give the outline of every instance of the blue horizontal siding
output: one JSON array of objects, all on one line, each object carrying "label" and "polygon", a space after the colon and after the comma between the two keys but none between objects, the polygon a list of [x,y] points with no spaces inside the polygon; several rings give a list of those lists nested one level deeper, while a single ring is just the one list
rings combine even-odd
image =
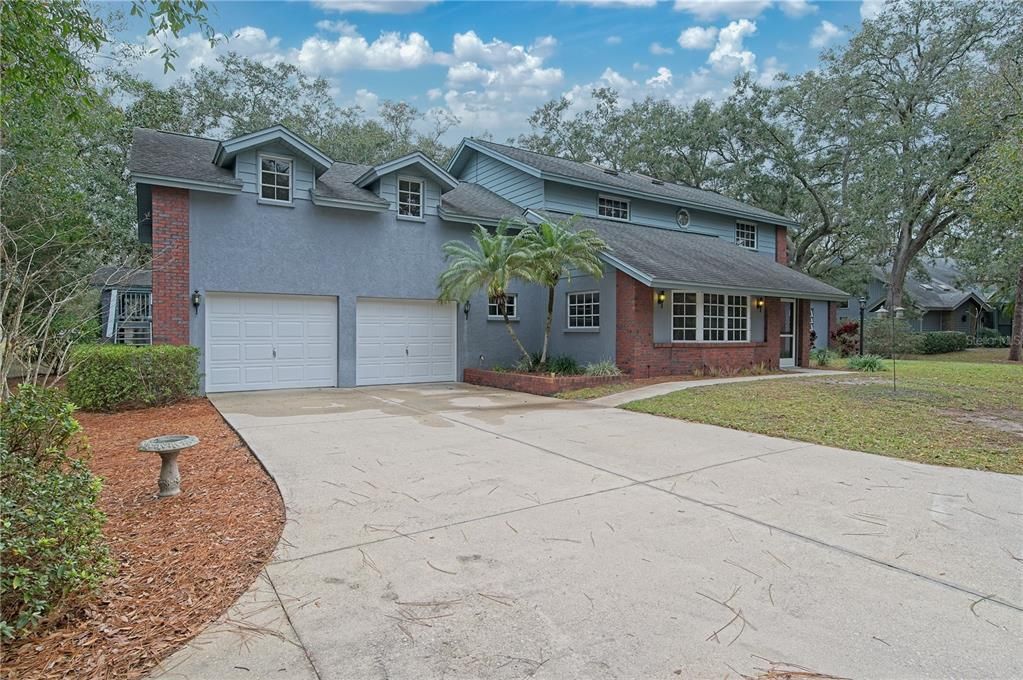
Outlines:
[{"label": "blue horizontal siding", "polygon": [[[597,217],[597,199],[599,194],[614,196],[613,192],[601,192],[556,182],[547,181],[544,189],[545,209],[590,217]],[[639,199],[630,199],[631,223],[662,228],[679,229],[676,219],[677,206],[670,205]],[[685,231],[717,236],[734,243],[736,219],[730,216],[687,207],[691,222]],[[775,226],[766,224],[758,224],[757,252],[773,259],[775,255]]]},{"label": "blue horizontal siding", "polygon": [[544,201],[544,189],[542,180],[488,156],[475,152],[464,166],[459,177],[463,181],[474,183],[484,187],[523,208],[542,208]]}]

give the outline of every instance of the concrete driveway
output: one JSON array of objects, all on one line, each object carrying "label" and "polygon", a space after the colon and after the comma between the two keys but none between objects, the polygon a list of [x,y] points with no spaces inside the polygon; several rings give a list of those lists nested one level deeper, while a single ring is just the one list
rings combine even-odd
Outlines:
[{"label": "concrete driveway", "polygon": [[163,665],[166,678],[593,678],[732,677],[755,674],[775,660],[849,678],[942,677],[1006,678],[1023,676],[1023,477],[929,466],[589,405],[467,386],[446,384],[395,388],[311,390],[219,395],[212,400],[276,478],[286,501],[288,520],[277,554],[260,579],[227,616]]}]

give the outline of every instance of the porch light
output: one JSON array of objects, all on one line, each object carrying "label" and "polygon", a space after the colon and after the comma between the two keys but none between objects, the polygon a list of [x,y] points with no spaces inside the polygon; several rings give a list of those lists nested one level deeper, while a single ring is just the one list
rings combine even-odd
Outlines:
[{"label": "porch light", "polygon": [[192,292],[191,298],[191,302],[194,308],[196,315],[197,313],[202,301],[202,297],[197,289]]},{"label": "porch light", "polygon": [[468,320],[469,315],[471,306],[469,301],[467,299],[463,305],[463,313],[466,320]]},{"label": "porch light", "polygon": [[762,297],[758,297],[756,298],[755,299],[755,307],[758,309],[763,309],[763,308],[765,304],[765,299]]},{"label": "porch light", "polygon": [[664,303],[666,299],[666,293],[663,289],[657,293],[657,300],[659,307],[663,308]]}]

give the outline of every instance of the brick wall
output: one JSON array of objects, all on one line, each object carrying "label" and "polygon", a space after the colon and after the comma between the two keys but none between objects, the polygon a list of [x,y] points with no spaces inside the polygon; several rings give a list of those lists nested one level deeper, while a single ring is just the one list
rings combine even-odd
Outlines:
[{"label": "brick wall", "polygon": [[152,213],[153,343],[182,345],[189,343],[189,316],[191,312],[189,284],[189,191],[182,189],[152,186]]},{"label": "brick wall", "polygon": [[765,341],[744,343],[653,343],[653,290],[620,271],[616,275],[616,362],[623,371],[634,377],[642,377],[691,374],[696,371],[721,370],[738,370],[763,365],[776,370],[779,364],[781,310],[778,298],[765,298]]},{"label": "brick wall", "polygon": [[529,374],[491,371],[482,369],[466,368],[463,372],[463,381],[467,383],[546,396],[566,391],[607,384],[621,382],[621,377],[574,376],[553,376],[546,374]]},{"label": "brick wall", "polygon": [[830,348],[833,347],[833,343],[831,339],[831,335],[838,326],[838,316],[839,302],[829,302],[828,305],[829,314],[828,321],[828,337],[826,340],[826,346]]},{"label": "brick wall", "polygon": [[776,260],[777,262],[787,266],[789,262],[787,248],[787,230],[785,227],[777,226],[775,228],[776,252]]}]

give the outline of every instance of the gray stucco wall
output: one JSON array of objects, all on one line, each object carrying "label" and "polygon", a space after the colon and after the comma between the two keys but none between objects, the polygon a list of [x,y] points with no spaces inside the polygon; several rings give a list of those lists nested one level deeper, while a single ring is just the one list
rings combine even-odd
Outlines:
[{"label": "gray stucco wall", "polygon": [[[568,354],[575,358],[580,364],[605,360],[615,360],[616,330],[615,302],[616,294],[616,271],[605,264],[603,277],[597,280],[587,275],[573,275],[570,280],[562,280],[555,290],[555,301],[551,337],[551,355]],[[567,293],[584,291],[600,291],[600,330],[569,330],[567,326]],[[544,310],[546,303],[546,290],[543,294]]]},{"label": "gray stucco wall", "polygon": [[827,348],[830,331],[829,324],[828,301],[811,301],[812,318],[813,324],[811,329],[816,332],[816,338],[814,342],[813,348]]},{"label": "gray stucco wall", "polygon": [[[393,213],[369,213],[314,206],[310,201],[296,200],[292,208],[258,204],[251,194],[230,195],[190,192],[190,290],[198,290],[204,297],[211,292],[300,294],[334,296],[338,298],[339,386],[355,385],[355,304],[359,297],[435,300],[437,278],[444,266],[441,245],[448,240],[468,238],[470,227],[428,216],[424,222],[397,220]],[[519,356],[502,322],[486,321],[486,298],[481,292],[472,298],[469,319],[458,309],[459,377],[464,366],[479,366],[482,353],[485,366],[513,363]],[[515,283],[510,289],[520,293],[520,322],[515,324],[528,346],[540,348],[542,325],[542,309],[542,299],[535,287]],[[205,304],[191,318],[191,343],[204,348]]]}]

